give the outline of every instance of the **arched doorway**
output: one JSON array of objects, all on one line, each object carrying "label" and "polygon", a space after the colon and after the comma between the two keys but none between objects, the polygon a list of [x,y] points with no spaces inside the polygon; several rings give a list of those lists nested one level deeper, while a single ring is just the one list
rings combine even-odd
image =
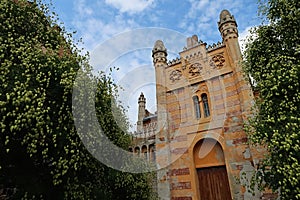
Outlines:
[{"label": "arched doorway", "polygon": [[224,154],[221,146],[216,140],[208,138],[204,138],[206,139],[201,140],[195,145],[193,153],[194,153],[194,161],[197,173],[197,177],[199,184],[199,191],[201,200],[232,200],[231,196],[230,189],[226,167],[225,163]]}]

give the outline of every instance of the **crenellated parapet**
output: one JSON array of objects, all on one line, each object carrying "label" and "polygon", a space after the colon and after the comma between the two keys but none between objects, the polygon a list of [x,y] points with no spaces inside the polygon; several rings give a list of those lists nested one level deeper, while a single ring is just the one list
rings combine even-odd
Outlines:
[{"label": "crenellated parapet", "polygon": [[189,54],[184,55],[183,59],[184,58],[186,60],[191,60],[203,57],[203,55],[202,51],[198,50],[200,51],[195,51]]},{"label": "crenellated parapet", "polygon": [[217,49],[225,46],[225,44],[219,41],[219,42],[211,44],[213,45],[208,45],[207,49],[206,47],[207,52],[209,52]]},{"label": "crenellated parapet", "polygon": [[176,57],[178,58],[172,59],[174,60],[169,60],[167,63],[168,67],[174,65],[179,64],[181,62],[180,58]]},{"label": "crenellated parapet", "polygon": [[193,35],[192,37],[188,37],[186,45],[181,53],[179,51],[179,56],[175,59],[168,61],[166,65],[164,65],[163,70],[164,70],[166,87],[170,90],[178,85],[187,86],[190,84],[193,84],[200,81],[205,81],[214,77],[231,72],[232,68],[227,52],[225,43],[220,41],[207,46],[207,44],[201,40],[199,40],[197,36]]}]

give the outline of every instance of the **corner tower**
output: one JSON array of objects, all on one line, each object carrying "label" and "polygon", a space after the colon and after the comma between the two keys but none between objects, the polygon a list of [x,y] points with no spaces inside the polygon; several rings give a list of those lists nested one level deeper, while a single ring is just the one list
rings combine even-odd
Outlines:
[{"label": "corner tower", "polygon": [[138,116],[137,127],[137,131],[139,132],[143,131],[143,118],[144,118],[146,113],[145,112],[146,98],[145,98],[143,93],[141,93],[138,100]]},{"label": "corner tower", "polygon": [[155,44],[152,51],[153,62],[155,67],[159,66],[159,64],[166,64],[167,60],[167,50],[164,45],[164,44],[161,40],[157,40],[155,43]]},{"label": "corner tower", "polygon": [[165,148],[169,142],[168,126],[167,99],[167,86],[166,88],[167,80],[166,70],[167,64],[167,50],[164,45],[164,44],[161,40],[157,40],[154,45],[152,52],[153,62],[155,70],[156,82],[156,89],[157,111],[157,130],[155,142],[156,148],[157,149],[156,156],[156,163],[157,167],[162,170],[157,171],[157,179],[162,181],[157,181],[157,188],[158,196],[162,199],[171,199],[171,195],[170,192],[171,190],[169,182],[163,177],[168,173],[168,169],[164,167],[168,165],[170,159],[169,150],[161,150]]},{"label": "corner tower", "polygon": [[219,17],[218,27],[222,37],[223,42],[226,46],[227,47],[229,52],[228,52],[231,56],[233,63],[239,61],[241,58],[241,54],[240,47],[238,41],[238,33],[237,24],[235,19],[233,15],[227,10],[222,10]]},{"label": "corner tower", "polygon": [[238,37],[238,33],[237,24],[235,19],[233,15],[227,10],[222,10],[220,14],[220,18],[218,24],[219,30],[224,41],[226,41],[229,39],[233,38],[237,38]]},{"label": "corner tower", "polygon": [[242,57],[238,39],[238,34],[237,23],[233,15],[227,10],[222,10],[219,17],[218,26],[220,32],[222,37],[223,43],[225,44],[226,50],[229,56],[229,62],[231,63],[236,81],[237,81],[240,88],[238,88],[239,92],[239,96],[241,104],[241,108],[244,116],[249,112],[251,107],[252,93],[249,83],[245,78],[241,65]]},{"label": "corner tower", "polygon": [[153,48],[152,52],[153,62],[155,70],[156,82],[156,95],[157,103],[158,123],[158,130],[162,130],[164,126],[165,127],[163,123],[166,121],[167,117],[167,113],[165,112],[166,104],[166,74],[165,69],[167,65],[167,50],[164,45],[164,44],[161,40],[157,40]]}]

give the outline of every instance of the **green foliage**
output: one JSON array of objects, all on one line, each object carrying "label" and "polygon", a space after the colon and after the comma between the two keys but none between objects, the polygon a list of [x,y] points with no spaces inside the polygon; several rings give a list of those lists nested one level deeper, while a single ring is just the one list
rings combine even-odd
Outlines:
[{"label": "green foliage", "polygon": [[280,193],[281,199],[300,199],[300,103],[300,28],[300,2],[297,0],[270,0],[261,2],[262,13],[266,15],[268,22],[266,25],[261,25],[253,30],[253,35],[248,44],[245,56],[245,69],[253,78],[255,83],[254,87],[259,93],[259,97],[256,101],[257,111],[256,115],[250,120],[247,129],[253,143],[263,145],[268,150],[268,154],[264,161],[261,163],[259,172],[257,174],[256,180],[262,188],[268,187]]},{"label": "green foliage", "polygon": [[[90,67],[87,63],[87,56],[81,56],[79,51],[74,45],[70,34],[66,33],[62,27],[57,25],[47,6],[37,1],[31,3],[25,0],[14,1],[10,0],[2,0],[0,4],[0,130],[0,188],[5,189],[3,195],[11,199],[118,199],[147,199],[151,192],[151,188],[148,183],[150,175],[146,174],[131,174],[119,172],[104,165],[94,158],[87,150],[77,134],[72,113],[72,91],[77,73],[81,65],[97,84],[96,99],[95,104],[98,120],[108,137],[118,146],[127,149],[130,141],[129,136],[125,133],[128,127],[123,109],[119,105],[111,104],[111,100],[116,98],[116,87],[108,77],[103,75],[94,78],[90,72]],[[114,118],[112,108],[118,113],[120,122],[116,122]]]}]

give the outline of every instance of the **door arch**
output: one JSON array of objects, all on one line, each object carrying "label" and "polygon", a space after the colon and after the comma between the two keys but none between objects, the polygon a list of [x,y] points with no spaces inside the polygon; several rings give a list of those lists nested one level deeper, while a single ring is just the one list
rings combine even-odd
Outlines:
[{"label": "door arch", "polygon": [[231,194],[230,189],[223,150],[220,144],[216,140],[208,138],[205,138],[196,143],[193,152],[194,159],[194,163],[196,168],[198,183],[198,187],[201,200],[231,200]]}]

